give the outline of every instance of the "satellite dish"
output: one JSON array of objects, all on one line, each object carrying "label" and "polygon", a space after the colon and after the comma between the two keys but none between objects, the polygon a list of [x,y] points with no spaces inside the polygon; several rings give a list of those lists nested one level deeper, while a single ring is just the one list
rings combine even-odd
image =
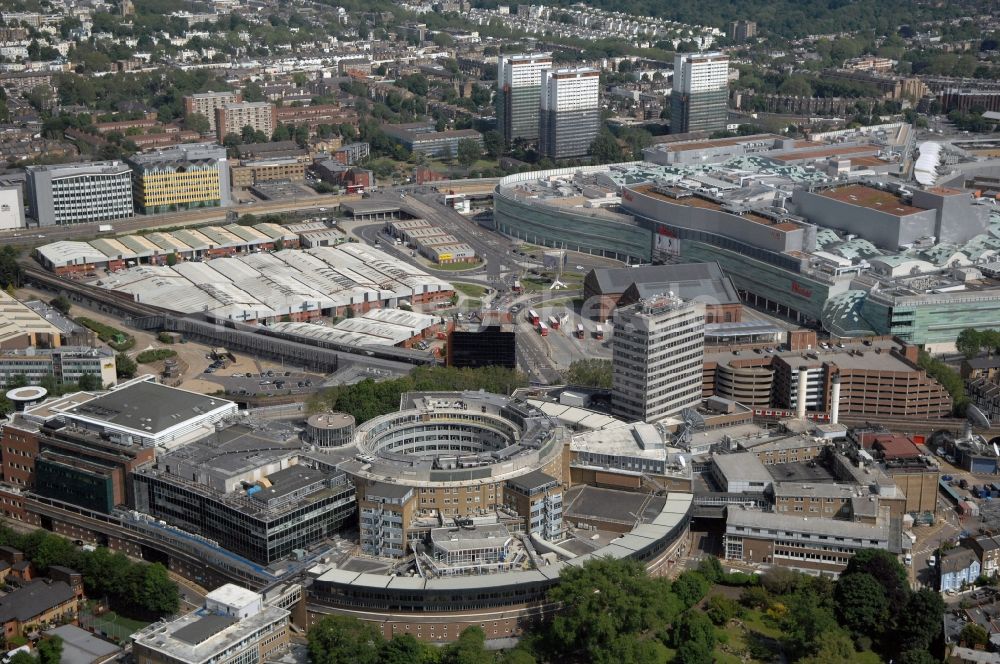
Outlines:
[{"label": "satellite dish", "polygon": [[987,429],[991,427],[991,421],[979,408],[971,404],[966,408],[966,417],[971,423],[982,428],[986,428]]}]

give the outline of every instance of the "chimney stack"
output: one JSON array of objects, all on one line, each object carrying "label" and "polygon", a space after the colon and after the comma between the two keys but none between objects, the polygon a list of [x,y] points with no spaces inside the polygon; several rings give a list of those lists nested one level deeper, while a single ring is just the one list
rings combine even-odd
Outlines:
[{"label": "chimney stack", "polygon": [[830,414],[830,424],[836,424],[839,422],[839,414],[841,382],[839,373],[833,376],[832,380]]},{"label": "chimney stack", "polygon": [[808,377],[806,367],[799,367],[798,374],[798,385],[796,417],[801,420],[805,418],[806,408],[806,403],[807,381]]}]

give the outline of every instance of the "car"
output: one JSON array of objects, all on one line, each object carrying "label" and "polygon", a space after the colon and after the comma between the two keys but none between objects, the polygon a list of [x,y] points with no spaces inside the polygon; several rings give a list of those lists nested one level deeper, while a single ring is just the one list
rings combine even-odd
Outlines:
[{"label": "car", "polygon": [[237,378],[241,378],[244,377],[242,373],[233,373],[231,377]]},{"label": "car", "polygon": [[936,557],[934,556],[930,556],[927,558],[927,562],[928,566],[933,567],[936,565]]},{"label": "car", "polygon": [[579,271],[583,271],[585,269],[584,266],[580,265],[576,265],[578,266],[575,266],[575,269]]},{"label": "car", "polygon": [[215,368],[211,367],[209,367],[205,369],[203,373],[207,374],[211,374],[215,372]]},{"label": "car", "polygon": [[253,374],[249,372],[246,372],[245,375],[246,378],[252,378],[253,376]]},{"label": "car", "polygon": [[291,375],[291,372],[289,371],[285,371],[283,375],[287,377]]},{"label": "car", "polygon": [[267,377],[273,377],[274,375],[274,371],[272,370],[267,371]]},{"label": "car", "polygon": [[264,386],[271,385],[271,381],[265,380],[264,381],[260,381],[259,384],[260,386]]},{"label": "car", "polygon": [[304,386],[304,385],[303,381],[298,381],[296,386],[300,388]]}]

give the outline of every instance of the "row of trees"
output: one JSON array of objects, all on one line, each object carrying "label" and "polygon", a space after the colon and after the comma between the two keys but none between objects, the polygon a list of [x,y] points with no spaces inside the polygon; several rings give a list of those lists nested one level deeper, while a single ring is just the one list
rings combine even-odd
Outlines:
[{"label": "row of trees", "polygon": [[988,329],[990,330],[979,330],[972,328],[968,328],[961,331],[956,340],[956,349],[968,359],[972,359],[984,351],[991,355],[1000,349],[1000,330]]},{"label": "row of trees", "polygon": [[566,384],[573,385],[610,389],[612,385],[612,364],[610,360],[592,359],[576,360],[571,363],[565,375]]},{"label": "row of trees", "polygon": [[170,579],[163,564],[133,562],[123,554],[101,547],[93,551],[82,551],[69,540],[43,530],[37,530],[27,534],[19,534],[5,526],[0,526],[0,545],[10,546],[22,551],[38,571],[44,574],[52,565],[64,566],[82,572],[86,594],[92,598],[106,597],[113,608],[121,614],[135,618],[154,619],[175,613],[179,607],[179,594],[176,584]]},{"label": "row of trees", "polygon": [[484,390],[497,393],[507,394],[528,384],[527,377],[520,372],[500,367],[465,368],[443,367],[417,367],[408,375],[397,379],[377,382],[369,378],[353,385],[342,385],[333,387],[313,395],[307,405],[310,412],[332,410],[351,414],[359,424],[370,419],[398,410],[401,394],[412,391],[441,391]]},{"label": "row of trees", "polygon": [[963,416],[969,403],[965,388],[964,382],[960,374],[942,360],[934,357],[922,349],[918,358],[918,365],[925,370],[930,377],[938,381],[948,391],[952,398],[954,414]]}]

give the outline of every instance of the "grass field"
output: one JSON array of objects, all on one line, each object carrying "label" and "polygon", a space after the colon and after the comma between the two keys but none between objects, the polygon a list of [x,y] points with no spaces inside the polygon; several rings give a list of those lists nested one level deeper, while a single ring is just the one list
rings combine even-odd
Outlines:
[{"label": "grass field", "polygon": [[456,282],[452,282],[455,290],[470,298],[480,298],[486,293],[486,288],[479,285]]},{"label": "grass field", "polygon": [[465,271],[477,269],[481,267],[482,263],[474,263],[461,262],[457,263],[440,263],[442,264],[430,263],[429,266],[433,269],[447,271]]}]

